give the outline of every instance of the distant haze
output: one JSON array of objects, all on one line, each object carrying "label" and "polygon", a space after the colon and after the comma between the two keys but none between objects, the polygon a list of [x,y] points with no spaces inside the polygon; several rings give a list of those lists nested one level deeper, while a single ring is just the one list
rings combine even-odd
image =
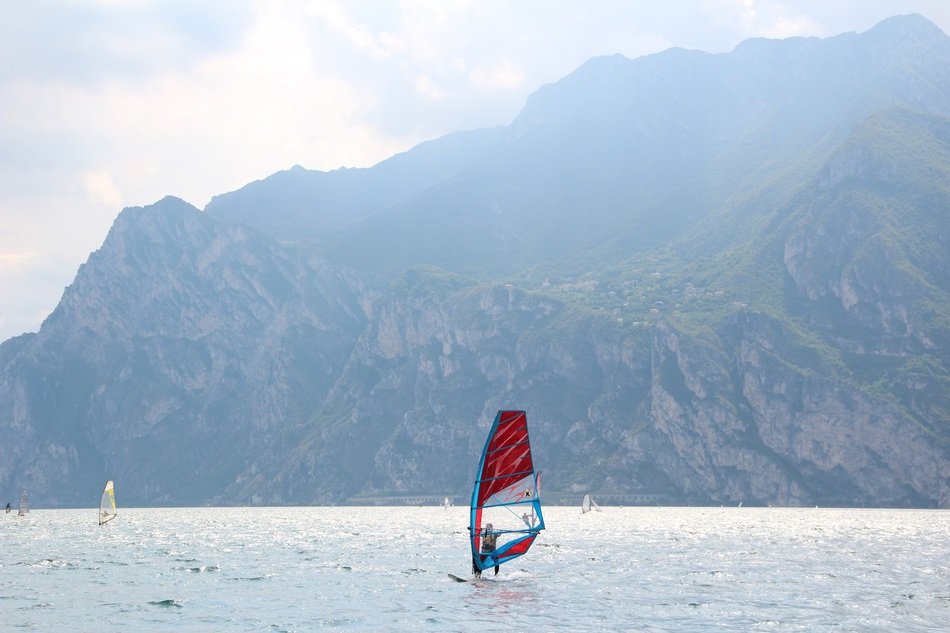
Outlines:
[{"label": "distant haze", "polygon": [[566,75],[593,56],[617,53],[634,58],[676,46],[722,53],[749,37],[827,36],[845,31],[864,31],[891,14],[921,13],[946,32],[950,29],[950,4],[942,0],[801,2],[715,0],[669,3],[602,1],[591,3],[528,1],[362,3],[322,1],[192,3],[101,0],[81,3],[5,2],[0,27],[0,315],[0,340],[38,329],[91,251],[98,248],[122,207],[152,203],[170,193],[201,207],[212,197],[296,164],[322,171],[344,166],[369,166],[424,141],[457,130],[506,125],[517,115],[529,93]]}]

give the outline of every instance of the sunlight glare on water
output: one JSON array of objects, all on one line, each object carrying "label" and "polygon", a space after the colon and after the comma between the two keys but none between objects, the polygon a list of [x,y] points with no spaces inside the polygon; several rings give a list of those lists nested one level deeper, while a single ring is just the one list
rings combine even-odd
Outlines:
[{"label": "sunlight glare on water", "polygon": [[448,573],[470,578],[466,507],[376,508],[375,507],[119,509],[119,518],[99,528],[95,510],[35,510],[25,517],[0,516],[0,617],[5,631],[309,631],[318,629],[367,631],[560,630],[583,631],[938,631],[950,620],[950,511],[883,510],[611,507],[583,515],[574,507],[547,508],[547,527],[529,554],[476,582],[454,583]]}]

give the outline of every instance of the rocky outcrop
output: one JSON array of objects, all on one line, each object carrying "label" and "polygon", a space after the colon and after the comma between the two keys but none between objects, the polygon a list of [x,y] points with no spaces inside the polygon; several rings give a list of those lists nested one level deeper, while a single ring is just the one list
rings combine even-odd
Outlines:
[{"label": "rocky outcrop", "polygon": [[926,297],[950,294],[950,237],[945,228],[949,199],[941,184],[950,178],[950,120],[902,111],[890,111],[877,115],[861,126],[818,174],[814,186],[803,193],[793,206],[800,210],[784,239],[783,262],[791,292],[807,304],[799,309],[811,323],[834,339],[834,344],[856,353],[904,356],[944,347],[950,333]]}]

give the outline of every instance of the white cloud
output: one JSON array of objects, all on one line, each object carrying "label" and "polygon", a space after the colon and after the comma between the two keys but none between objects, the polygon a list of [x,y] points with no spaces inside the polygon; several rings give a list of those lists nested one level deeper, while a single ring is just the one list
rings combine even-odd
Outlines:
[{"label": "white cloud", "polygon": [[764,37],[775,39],[780,39],[798,36],[814,36],[824,34],[823,30],[810,19],[804,16],[781,16],[775,18],[769,23],[762,26],[761,31]]},{"label": "white cloud", "polygon": [[324,22],[330,29],[344,36],[355,48],[380,58],[385,58],[391,56],[391,51],[387,45],[387,41],[392,42],[388,37],[376,37],[367,26],[352,19],[347,11],[341,3],[328,0],[311,0],[305,10],[306,15]]},{"label": "white cloud", "polygon": [[122,204],[122,197],[110,173],[106,171],[88,171],[84,173],[83,178],[87,195],[91,202],[99,204],[105,204],[117,208]]},{"label": "white cloud", "polygon": [[753,37],[781,38],[804,35],[823,35],[825,30],[805,13],[787,3],[773,0],[704,0],[703,11],[714,18],[719,25],[731,26],[742,38]]},{"label": "white cloud", "polygon": [[[360,114],[374,101],[371,94],[315,65],[309,33],[298,12],[268,12],[245,34],[241,47],[204,58],[187,71],[165,71],[133,82],[121,81],[80,86],[58,84],[33,86],[19,99],[35,127],[88,147],[102,167],[81,172],[88,191],[116,205],[147,204],[170,192],[201,206],[212,196],[296,163],[319,168],[332,168],[342,164],[369,165],[403,148],[384,138],[372,139]],[[69,115],[63,116],[62,103],[69,103]],[[36,104],[49,104],[39,110],[26,111]]]},{"label": "white cloud", "polygon": [[17,270],[28,264],[30,260],[36,260],[38,253],[34,251],[22,251],[20,252],[0,252],[0,274],[8,274]]},{"label": "white cloud", "polygon": [[469,74],[470,81],[478,88],[482,90],[512,90],[520,88],[524,85],[524,72],[509,61],[503,61],[491,67],[476,67]]},{"label": "white cloud", "polygon": [[423,74],[417,76],[415,83],[416,91],[421,95],[427,99],[441,99],[445,97],[447,93],[434,82],[428,75]]}]

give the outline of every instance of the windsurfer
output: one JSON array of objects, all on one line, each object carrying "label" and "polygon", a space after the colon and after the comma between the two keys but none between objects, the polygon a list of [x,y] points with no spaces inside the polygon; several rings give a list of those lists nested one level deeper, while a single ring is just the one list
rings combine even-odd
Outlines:
[{"label": "windsurfer", "polygon": [[[498,534],[494,532],[492,523],[487,523],[482,532],[481,551],[482,554],[490,554],[495,552]],[[476,563],[473,566],[476,577],[480,577],[482,571]],[[497,575],[500,566],[495,565],[494,572]]]},{"label": "windsurfer", "polygon": [[7,513],[11,512],[11,505],[9,502],[6,504],[5,511]]}]

